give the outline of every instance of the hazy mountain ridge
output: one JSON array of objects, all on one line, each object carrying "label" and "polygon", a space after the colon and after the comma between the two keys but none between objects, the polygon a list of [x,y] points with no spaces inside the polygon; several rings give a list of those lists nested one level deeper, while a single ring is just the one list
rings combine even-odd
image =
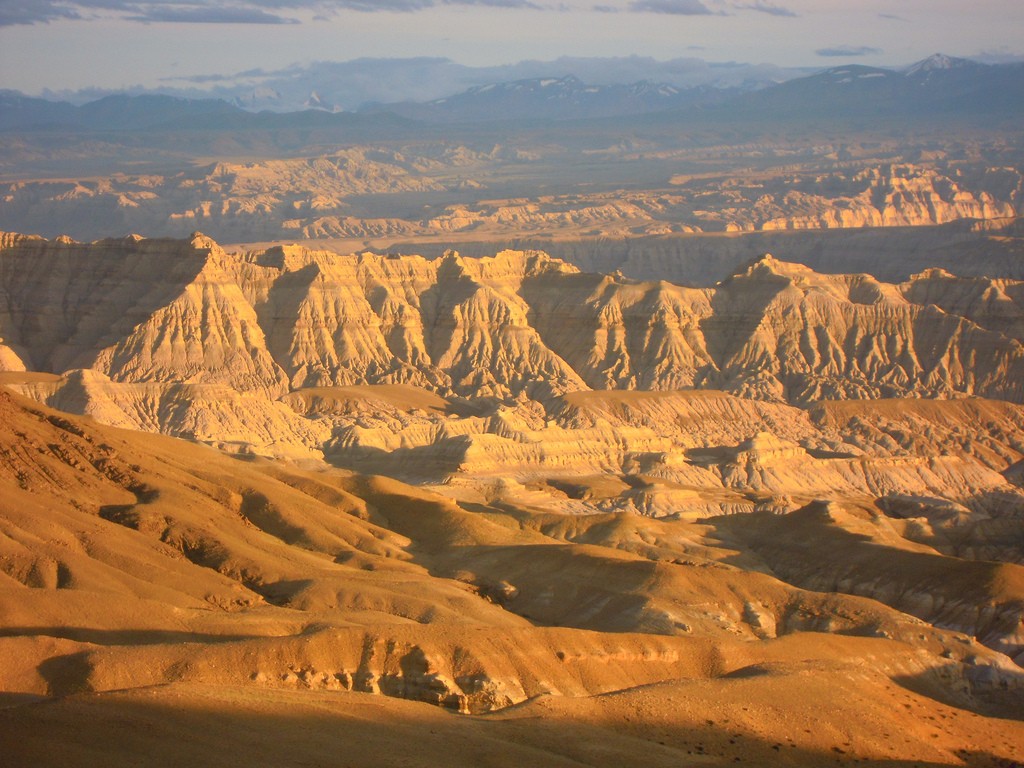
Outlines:
[{"label": "hazy mountain ridge", "polygon": [[[180,98],[219,98],[251,111],[268,110],[284,112],[313,107],[327,111],[355,110],[366,105],[410,101],[432,101],[491,84],[529,79],[573,77],[600,86],[646,81],[667,83],[679,88],[756,88],[806,73],[806,69],[778,67],[770,64],[712,63],[694,57],[660,61],[647,57],[634,56],[613,58],[582,58],[564,57],[554,61],[526,61],[510,65],[472,68],[444,58],[375,59],[365,58],[342,62],[321,62],[275,71],[257,71],[179,79],[177,86],[169,80],[159,93]],[[47,93],[47,98],[81,104],[107,94],[89,91]]]},{"label": "hazy mountain ridge", "polygon": [[[712,81],[693,84],[656,77],[627,79],[628,67],[615,78],[595,80],[566,70],[543,71],[526,79],[493,79],[478,81],[468,88],[432,95],[430,86],[421,87],[402,101],[369,98],[371,114],[392,113],[418,120],[456,123],[503,120],[575,120],[664,113],[671,120],[691,112],[714,120],[724,118],[798,119],[809,116],[876,116],[985,113],[1008,117],[1020,113],[1023,64],[983,64],[936,55],[903,71],[852,64],[780,82],[762,81],[755,87]],[[332,124],[343,126],[354,116],[341,114],[328,95],[330,87],[312,85],[300,101],[291,100],[278,118],[248,110],[261,108],[259,99],[184,97],[164,94],[111,94],[80,106],[22,95],[13,91],[0,91],[0,130],[124,131],[198,127],[221,130]]]},{"label": "hazy mountain ridge", "polygon": [[23,95],[13,91],[1,91],[0,96],[0,131],[40,131],[67,130],[88,132],[95,131],[150,131],[212,117],[229,118],[244,114],[243,110],[222,100],[208,99],[185,99],[164,95],[139,94],[135,95],[113,94],[78,106],[65,102],[55,102]]},{"label": "hazy mountain ridge", "polygon": [[854,64],[834,67],[817,74],[791,80],[764,91],[742,95],[728,105],[735,118],[757,115],[767,119],[813,117],[874,118],[901,115],[912,117],[969,114],[1009,117],[1020,113],[1024,86],[1024,63],[987,65],[937,54],[902,71]]},{"label": "hazy mountain ridge", "polygon": [[626,84],[596,85],[585,83],[572,75],[559,78],[539,78],[478,86],[461,93],[428,102],[408,102],[367,105],[359,110],[365,113],[391,113],[414,120],[447,123],[501,121],[578,120],[652,113],[687,107],[699,107],[722,103],[744,90],[736,87],[718,88],[706,86],[682,88],[666,83],[643,81]]},{"label": "hazy mountain ridge", "polygon": [[916,115],[977,112],[1007,117],[1019,112],[1020,97],[1024,94],[1024,64],[984,64],[937,54],[901,71],[853,64],[754,88],[699,86],[681,89],[669,83],[647,81],[597,86],[574,77],[548,78],[486,84],[442,99],[418,104],[374,105],[374,111],[389,112],[419,120],[448,122],[499,120],[575,120],[665,112],[683,119],[690,113],[709,118],[798,120],[807,117]]}]

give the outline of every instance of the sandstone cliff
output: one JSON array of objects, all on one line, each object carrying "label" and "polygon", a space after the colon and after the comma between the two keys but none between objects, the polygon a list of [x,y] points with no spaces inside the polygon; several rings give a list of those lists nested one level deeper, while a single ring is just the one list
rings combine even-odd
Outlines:
[{"label": "sandstone cliff", "polygon": [[1018,282],[963,280],[932,270],[896,287],[865,276],[825,276],[765,256],[711,291],[584,274],[539,252],[505,252],[489,259],[352,256],[289,247],[232,255],[199,234],[187,242],[131,238],[88,245],[6,235],[0,261],[0,335],[4,340],[4,368],[55,372],[91,367],[115,382],[217,384],[275,399],[292,388],[405,382],[443,394],[541,399],[584,388],[667,390],[709,386],[769,400],[801,403],[832,397],[983,395],[1019,402],[1024,374]]},{"label": "sandstone cliff", "polygon": [[[683,483],[696,469],[673,463],[671,447],[734,446],[764,429],[813,450],[849,452],[841,435],[819,433],[801,411],[777,409],[832,398],[982,396],[1018,402],[1024,399],[1019,282],[959,278],[933,269],[897,285],[863,275],[827,276],[768,257],[758,258],[713,290],[587,274],[538,252],[506,251],[488,258],[351,255],[286,246],[235,255],[199,234],[188,241],[128,239],[83,244],[4,234],[0,254],[0,360],[11,384],[36,398],[114,423],[273,455],[355,457],[371,466],[384,455],[411,467],[429,465],[442,474],[492,466],[620,468],[631,465]],[[329,405],[336,387],[408,385],[448,398],[440,410],[372,408],[346,412]],[[755,400],[712,397],[580,399],[587,390],[670,392],[692,388],[723,390]],[[50,372],[64,377],[41,382],[16,371]],[[884,484],[858,479],[856,487],[879,493]],[[707,427],[712,412],[729,425],[716,431]],[[301,393],[323,390],[327,396],[314,403]],[[464,397],[476,403],[468,412],[456,406]]]}]

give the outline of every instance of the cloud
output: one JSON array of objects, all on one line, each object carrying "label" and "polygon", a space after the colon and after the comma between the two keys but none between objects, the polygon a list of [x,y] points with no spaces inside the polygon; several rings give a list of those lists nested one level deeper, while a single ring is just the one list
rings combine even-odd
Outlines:
[{"label": "cloud", "polygon": [[229,23],[234,24],[290,24],[299,23],[298,19],[288,18],[269,13],[255,8],[204,6],[187,6],[183,7],[150,7],[135,15],[126,15],[125,20],[147,23],[194,23],[217,24]]},{"label": "cloud", "polygon": [[285,0],[245,0],[234,2],[222,0],[207,3],[193,0],[0,0],[0,27],[6,26],[39,24],[64,19],[89,21],[96,18],[98,13],[105,12],[126,20],[147,23],[165,22],[270,24],[293,23],[297,21],[263,10],[262,5],[277,7],[299,6],[302,4]]},{"label": "cloud", "polygon": [[815,54],[822,57],[852,57],[863,56],[882,53],[882,49],[868,46],[838,46],[816,49]]},{"label": "cloud", "polygon": [[50,0],[4,0],[0,5],[0,27],[44,23],[60,19],[77,19],[81,18],[77,11],[63,3]]},{"label": "cloud", "polygon": [[779,17],[797,17],[798,14],[786,8],[774,5],[762,0],[756,0],[752,3],[742,4],[734,4],[734,8],[738,10],[752,10]]},{"label": "cloud", "polygon": [[1005,47],[994,50],[985,50],[969,57],[971,59],[978,62],[988,64],[1002,64],[1019,63],[1024,62],[1024,55],[1008,51]]},{"label": "cloud", "polygon": [[[463,5],[480,6],[504,8],[526,8],[536,10],[543,10],[543,7],[528,0],[443,0],[444,4],[453,5]],[[564,8],[559,8],[559,10],[564,10]]]},{"label": "cloud", "polygon": [[343,10],[348,10],[362,12],[400,12],[404,13],[420,11],[437,5],[436,0],[325,0],[321,2],[294,3],[297,6],[303,6],[323,12],[335,12]]},{"label": "cloud", "polygon": [[877,13],[878,18],[895,21],[905,22],[909,21],[905,18],[894,14],[886,13]]},{"label": "cloud", "polygon": [[677,15],[713,15],[712,11],[705,6],[700,0],[633,0],[629,5],[629,10],[633,12],[641,12]]},{"label": "cloud", "polygon": [[[101,11],[126,20],[145,23],[262,24],[282,24],[299,23],[288,13],[307,12],[315,14],[314,18],[323,19],[342,11],[411,13],[442,6],[478,7],[541,10],[541,6],[531,0],[207,0],[61,0],[0,0],[0,27],[39,24],[60,20],[89,20]],[[699,5],[699,0],[691,0]]]},{"label": "cloud", "polygon": [[542,10],[542,6],[528,0],[321,0],[311,3],[294,3],[298,5],[306,5],[322,10],[332,11],[349,10],[363,12],[414,12],[445,5],[452,6],[477,6],[481,7]]}]

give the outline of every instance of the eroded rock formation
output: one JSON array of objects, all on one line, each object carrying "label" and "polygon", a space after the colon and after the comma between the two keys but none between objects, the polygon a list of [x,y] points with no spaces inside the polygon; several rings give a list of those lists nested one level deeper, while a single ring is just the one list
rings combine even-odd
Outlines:
[{"label": "eroded rock formation", "polygon": [[801,403],[827,398],[975,395],[1021,401],[1024,366],[1017,282],[958,281],[930,270],[901,285],[885,284],[865,275],[827,276],[765,256],[711,290],[585,274],[540,252],[505,251],[490,259],[466,259],[453,252],[434,262],[415,256],[341,255],[289,246],[243,254],[229,254],[200,234],[187,242],[132,238],[89,245],[6,235],[0,261],[0,330],[5,368],[57,372],[90,367],[118,382],[223,383],[240,392],[260,392],[272,398],[301,387],[408,383],[444,394],[540,399],[580,389],[673,390],[697,386],[723,389],[768,400]]}]

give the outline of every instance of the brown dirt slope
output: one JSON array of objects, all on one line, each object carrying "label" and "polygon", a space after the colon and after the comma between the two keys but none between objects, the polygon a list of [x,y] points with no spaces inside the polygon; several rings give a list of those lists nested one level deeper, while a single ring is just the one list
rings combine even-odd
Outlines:
[{"label": "brown dirt slope", "polygon": [[[814,510],[788,516],[768,549],[727,518],[699,524],[616,515],[577,516],[458,501],[386,478],[234,458],[200,445],[107,427],[0,392],[0,736],[15,764],[296,764],[342,759],[358,765],[503,764],[621,765],[641,753],[651,764],[820,764],[824,761],[894,765],[912,759],[935,765],[1006,765],[1024,736],[1018,717],[1020,669],[971,637],[1004,626],[940,628],[885,605],[884,595],[807,591],[780,563],[831,525],[834,557],[869,574],[880,568],[840,536],[864,537],[872,522],[836,511],[822,524]],[[880,527],[870,545],[894,558],[929,558],[911,578],[940,580],[967,566]],[[978,566],[965,598],[1004,606],[1021,595],[1014,567]]]}]

